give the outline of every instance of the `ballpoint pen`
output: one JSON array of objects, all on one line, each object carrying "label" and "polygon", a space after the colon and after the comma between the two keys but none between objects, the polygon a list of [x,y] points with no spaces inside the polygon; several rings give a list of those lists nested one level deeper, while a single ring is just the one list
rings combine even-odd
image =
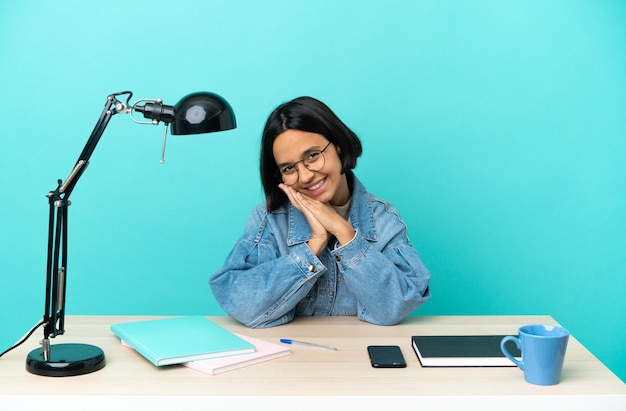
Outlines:
[{"label": "ballpoint pen", "polygon": [[295,344],[314,347],[320,348],[337,351],[337,348],[333,346],[308,342],[289,339],[280,339],[280,342],[288,344]]}]

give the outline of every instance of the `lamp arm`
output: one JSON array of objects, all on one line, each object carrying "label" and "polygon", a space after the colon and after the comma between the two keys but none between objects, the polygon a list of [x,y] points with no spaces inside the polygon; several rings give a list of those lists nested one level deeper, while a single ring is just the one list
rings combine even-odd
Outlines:
[{"label": "lamp arm", "polygon": [[[131,92],[127,91],[108,95],[104,108],[77,162],[65,182],[59,179],[57,187],[48,193],[49,209],[49,218],[46,287],[45,306],[43,319],[44,331],[44,338],[42,342],[43,358],[48,361],[50,347],[48,339],[64,333],[65,303],[67,264],[67,238],[68,216],[67,207],[71,204],[69,197],[79,179],[82,175],[94,150],[105,130],[112,116],[120,112],[127,112],[128,102],[132,96]],[[121,95],[128,95],[127,103],[123,103],[116,98]]]},{"label": "lamp arm", "polygon": [[[88,163],[90,158],[106,128],[112,116],[120,112],[127,112],[128,102],[132,96],[132,92],[126,90],[125,92],[115,93],[108,96],[103,110],[84,148],[83,149],[75,166],[63,185],[60,187],[61,193],[67,199]],[[126,103],[123,103],[116,98],[121,95],[128,95]]]}]

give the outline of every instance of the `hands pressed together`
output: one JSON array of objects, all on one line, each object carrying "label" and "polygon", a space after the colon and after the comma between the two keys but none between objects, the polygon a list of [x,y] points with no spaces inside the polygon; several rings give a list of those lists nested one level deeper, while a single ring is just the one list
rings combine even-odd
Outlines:
[{"label": "hands pressed together", "polygon": [[351,224],[343,218],[335,211],[331,205],[319,201],[284,184],[278,185],[288,197],[292,204],[305,215],[311,229],[312,233],[311,237],[307,243],[313,252],[319,255],[326,246],[333,235],[336,238],[341,246],[354,239],[355,231]]}]

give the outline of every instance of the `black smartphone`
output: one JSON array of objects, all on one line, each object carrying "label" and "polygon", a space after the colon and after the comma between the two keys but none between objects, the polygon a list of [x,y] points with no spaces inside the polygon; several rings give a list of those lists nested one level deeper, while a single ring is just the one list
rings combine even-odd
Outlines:
[{"label": "black smartphone", "polygon": [[367,349],[372,367],[379,368],[402,368],[406,367],[406,363],[400,347],[388,345],[384,346],[368,346]]}]

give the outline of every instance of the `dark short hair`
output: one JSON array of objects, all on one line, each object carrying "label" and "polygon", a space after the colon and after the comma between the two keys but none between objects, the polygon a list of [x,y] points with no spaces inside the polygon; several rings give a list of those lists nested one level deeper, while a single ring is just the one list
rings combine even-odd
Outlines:
[{"label": "dark short hair", "polygon": [[297,130],[319,134],[323,136],[340,149],[340,158],[342,162],[342,174],[356,167],[357,159],[362,153],[362,146],[358,136],[343,123],[326,104],[312,97],[303,96],[282,104],[271,113],[264,128],[261,144],[260,163],[260,174],[266,199],[267,212],[271,212],[287,202],[288,198],[278,186],[279,182],[277,177],[278,169],[273,153],[273,145],[276,138],[282,133],[288,130]]}]

